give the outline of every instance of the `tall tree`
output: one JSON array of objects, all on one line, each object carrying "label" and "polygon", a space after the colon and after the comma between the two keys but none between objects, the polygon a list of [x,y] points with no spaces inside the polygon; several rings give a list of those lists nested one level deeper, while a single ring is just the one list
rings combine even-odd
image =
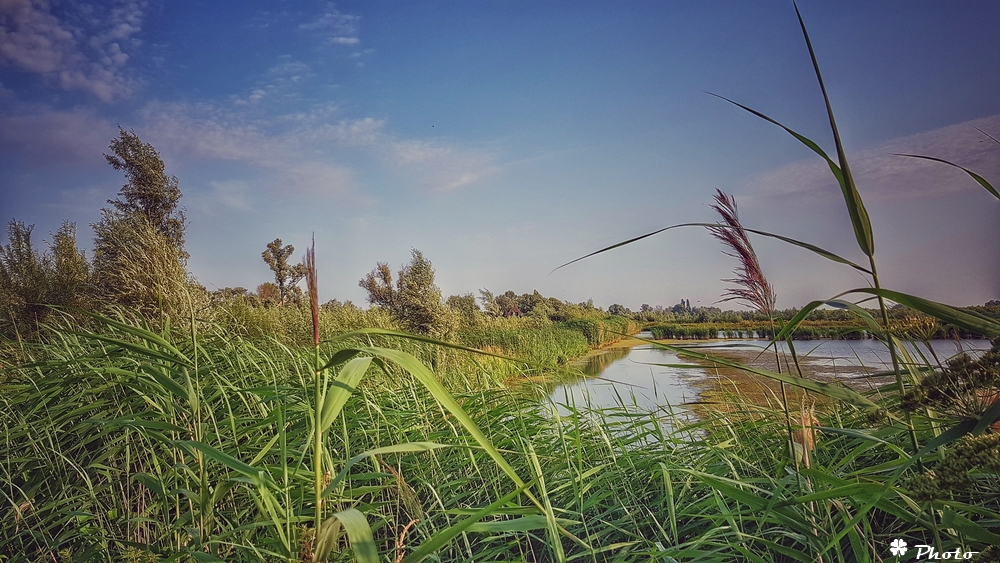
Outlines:
[{"label": "tall tree", "polygon": [[368,274],[359,282],[359,286],[366,290],[368,294],[368,303],[379,306],[391,310],[395,308],[396,294],[396,290],[393,286],[393,280],[391,271],[387,263],[379,262],[374,270]]},{"label": "tall tree", "polygon": [[53,237],[46,252],[36,251],[31,240],[33,226],[15,220],[10,222],[7,227],[8,245],[0,245],[0,325],[12,322],[29,331],[51,311],[46,305],[60,305],[74,307],[83,307],[86,301],[89,278],[89,267],[84,254],[76,248],[75,225],[65,221]]},{"label": "tall tree", "polygon": [[274,273],[275,281],[279,291],[279,302],[284,303],[290,297],[297,298],[301,292],[296,286],[306,275],[306,270],[304,264],[289,265],[288,259],[294,252],[294,248],[291,244],[283,246],[280,238],[276,238],[273,242],[268,243],[262,257]]},{"label": "tall tree", "polygon": [[394,318],[404,324],[409,331],[443,337],[447,335],[454,327],[454,316],[442,301],[441,291],[434,282],[434,271],[430,261],[425,258],[420,250],[412,249],[410,263],[401,267],[398,273],[395,290],[392,286],[392,277],[388,265],[384,263],[378,263],[376,269],[368,274],[359,282],[359,286],[367,290],[369,303],[386,307]]},{"label": "tall tree", "polygon": [[183,250],[186,219],[182,210],[176,208],[182,196],[177,178],[166,174],[164,164],[158,152],[151,144],[142,142],[134,130],[127,131],[119,126],[119,136],[111,141],[109,147],[113,154],[104,154],[106,160],[115,170],[123,172],[128,182],[119,191],[119,199],[107,201],[123,216],[141,215],[161,234],[187,258]]},{"label": "tall tree", "polygon": [[176,177],[166,175],[164,163],[153,146],[143,142],[134,131],[119,127],[119,136],[110,143],[111,154],[105,154],[105,158],[114,169],[123,172],[127,181],[118,193],[119,199],[108,201],[113,207],[102,209],[102,219],[92,226],[95,232],[93,273],[99,295],[106,301],[123,305],[153,318],[158,312],[179,313],[185,301],[184,293],[187,289],[186,253],[184,249],[184,213],[176,207],[181,196]]}]

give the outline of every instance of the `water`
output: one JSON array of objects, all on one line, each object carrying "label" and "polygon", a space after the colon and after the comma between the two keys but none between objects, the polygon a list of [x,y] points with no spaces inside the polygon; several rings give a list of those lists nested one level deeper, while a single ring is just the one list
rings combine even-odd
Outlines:
[{"label": "water", "polygon": [[[550,399],[557,404],[587,405],[595,408],[624,407],[637,411],[674,410],[683,411],[683,404],[698,400],[698,383],[705,374],[704,369],[679,367],[675,364],[691,364],[672,352],[646,345],[630,348],[613,349],[590,360],[582,369],[590,377],[558,387],[550,394]],[[809,365],[809,371],[819,376],[844,379],[891,370],[891,360],[885,346],[875,340],[812,340],[792,342],[800,360]],[[729,340],[694,344],[699,349],[711,353],[713,348],[733,348],[741,350],[762,350],[768,341],[756,340]],[[959,351],[955,341],[939,340],[931,342],[934,353],[942,363]],[[915,348],[907,344],[906,353],[914,363],[923,364],[923,358],[936,363],[925,345],[920,344]],[[967,340],[961,342],[962,350],[974,354],[990,348],[988,340]],[[787,353],[787,346],[782,341],[779,350]]]}]

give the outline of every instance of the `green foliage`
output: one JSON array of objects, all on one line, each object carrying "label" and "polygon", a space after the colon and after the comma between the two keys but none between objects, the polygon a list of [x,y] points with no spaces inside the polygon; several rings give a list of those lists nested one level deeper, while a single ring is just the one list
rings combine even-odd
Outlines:
[{"label": "green foliage", "polygon": [[92,225],[95,233],[94,243],[93,276],[96,297],[109,305],[124,306],[152,319],[164,314],[171,316],[182,315],[186,309],[189,287],[183,252],[141,215],[125,216],[104,208],[101,221]]},{"label": "green foliage", "polygon": [[0,245],[0,328],[0,334],[13,334],[17,331],[33,332],[51,311],[47,305],[55,305],[77,308],[84,307],[88,301],[90,275],[89,266],[83,252],[76,248],[75,224],[64,222],[55,234],[47,250],[40,253],[33,246],[31,239],[33,225],[28,226],[18,221],[12,221],[7,225],[8,245]]},{"label": "green foliage", "polygon": [[482,313],[476,301],[476,298],[471,292],[463,295],[453,295],[448,297],[446,304],[450,308],[458,315],[459,324],[456,330],[461,331],[474,330],[480,326],[482,322]]},{"label": "green foliage", "polygon": [[565,322],[564,326],[581,332],[585,337],[589,345],[593,347],[598,347],[618,341],[628,335],[634,334],[639,331],[639,326],[630,319],[618,316],[614,316],[601,319],[576,319]]},{"label": "green foliage", "polygon": [[434,271],[431,264],[418,249],[411,249],[411,261],[399,269],[395,287],[393,287],[391,273],[387,264],[378,263],[376,268],[359,282],[359,286],[367,290],[369,303],[383,307],[408,330],[421,334],[444,337],[450,334],[455,328],[456,320],[454,313],[442,301],[441,291],[434,282]]},{"label": "green foliage", "polygon": [[104,154],[108,163],[117,171],[124,172],[127,182],[118,193],[121,199],[109,200],[119,217],[141,216],[177,250],[182,259],[188,258],[184,250],[185,217],[182,211],[177,209],[177,205],[182,196],[176,176],[166,176],[164,164],[159,154],[151,144],[142,142],[133,130],[126,131],[119,126],[119,136],[109,144],[112,154]]},{"label": "green foliage", "polygon": [[267,244],[266,250],[262,254],[263,259],[273,271],[278,292],[277,303],[285,304],[289,298],[297,303],[301,297],[301,291],[296,285],[306,276],[305,266],[300,263],[293,266],[288,264],[288,259],[294,252],[294,248],[291,244],[283,246],[280,237]]},{"label": "green foliage", "polygon": [[95,296],[109,305],[120,305],[136,310],[148,318],[155,318],[164,314],[171,316],[180,314],[189,298],[186,265],[188,255],[184,248],[185,217],[182,211],[176,208],[181,196],[176,177],[165,175],[163,162],[153,145],[142,142],[134,132],[119,128],[119,137],[113,140],[109,147],[113,153],[104,157],[114,169],[123,172],[127,181],[119,192],[120,199],[110,200],[112,209],[102,209],[101,221],[91,225],[94,230],[94,252],[93,267]]}]

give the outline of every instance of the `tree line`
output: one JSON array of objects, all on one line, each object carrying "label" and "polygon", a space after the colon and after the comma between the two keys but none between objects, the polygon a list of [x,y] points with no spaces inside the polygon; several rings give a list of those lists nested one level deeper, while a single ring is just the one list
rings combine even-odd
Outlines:
[{"label": "tree line", "polygon": [[[100,209],[100,219],[90,225],[93,231],[93,250],[91,259],[77,245],[77,225],[64,221],[43,248],[37,248],[32,239],[34,226],[12,219],[7,226],[7,245],[0,245],[0,335],[21,336],[38,330],[56,307],[70,314],[123,308],[152,320],[190,315],[196,303],[203,308],[238,300],[260,307],[300,306],[303,294],[299,284],[306,274],[304,265],[290,262],[295,248],[278,238],[267,244],[261,256],[274,275],[274,282],[261,283],[254,292],[242,287],[228,287],[209,292],[188,273],[185,243],[186,217],[179,205],[182,195],[177,177],[166,174],[162,158],[153,146],[142,141],[134,131],[119,127],[119,135],[110,142],[106,161],[127,180],[107,207]],[[433,266],[420,250],[412,249],[410,261],[393,273],[388,264],[381,262],[358,282],[366,292],[369,305],[385,309],[400,326],[412,332],[445,338],[457,330],[478,330],[490,319],[518,317],[539,324],[618,315],[643,324],[760,321],[759,311],[726,311],[714,306],[693,306],[685,299],[670,307],[643,304],[637,312],[616,303],[604,310],[594,306],[592,300],[575,304],[535,292],[517,295],[513,290],[497,294],[485,289],[444,299],[435,281]],[[854,319],[847,310],[816,310],[809,317],[814,320],[845,321]],[[1000,300],[969,309],[988,316],[1000,317]],[[799,309],[774,310],[775,319],[791,319]],[[323,308],[356,307],[333,299]],[[898,318],[906,318],[913,312],[902,308],[892,313]]]}]

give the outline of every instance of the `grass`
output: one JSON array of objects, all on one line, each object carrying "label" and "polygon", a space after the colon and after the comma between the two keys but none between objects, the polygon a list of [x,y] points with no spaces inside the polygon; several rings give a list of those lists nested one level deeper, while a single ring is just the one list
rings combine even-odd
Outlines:
[{"label": "grass", "polygon": [[[492,560],[687,561],[809,561],[878,560],[893,537],[931,544],[935,505],[914,502],[896,474],[909,461],[907,428],[835,401],[821,403],[810,469],[795,472],[785,451],[786,431],[782,408],[757,405],[741,394],[731,396],[728,412],[707,414],[695,425],[675,420],[668,412],[638,413],[624,405],[604,410],[570,405],[564,414],[505,390],[453,389],[456,403],[509,465],[507,470],[439,396],[401,368],[389,365],[358,383],[326,430],[325,514],[368,526],[374,560],[393,560],[441,537],[470,517],[476,519],[435,549],[440,561]],[[338,546],[329,559],[361,558],[354,538],[320,544],[311,530],[315,503],[310,458],[311,356],[277,344],[258,344],[227,333],[206,331],[198,339],[198,384],[192,396],[167,345],[154,345],[128,326],[107,326],[91,337],[63,330],[28,351],[41,361],[13,372],[3,391],[0,479],[4,512],[0,551],[9,561],[166,560],[173,553],[199,560],[307,560],[324,546]],[[946,505],[989,533],[1000,512],[996,497],[983,497],[975,508],[960,500]],[[941,530],[941,548],[986,549],[975,537]],[[195,353],[191,337],[182,335],[167,342],[189,358]],[[935,429],[919,416],[914,425],[921,443],[933,441]],[[879,404],[898,417],[891,386]],[[331,344],[323,344],[320,357],[336,356]],[[989,476],[977,476],[975,481],[988,492]],[[522,494],[512,474],[529,486]]]}]

